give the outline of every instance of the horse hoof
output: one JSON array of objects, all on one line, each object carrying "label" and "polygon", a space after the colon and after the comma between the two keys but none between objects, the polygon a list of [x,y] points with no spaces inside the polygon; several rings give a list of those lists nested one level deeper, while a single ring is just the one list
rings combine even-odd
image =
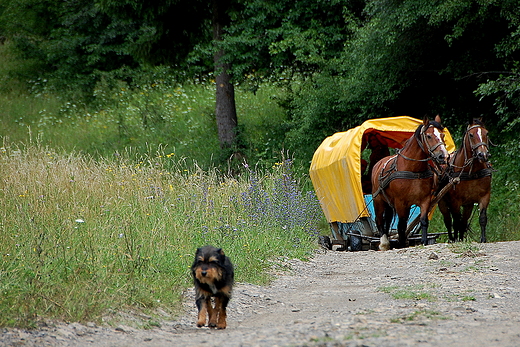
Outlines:
[{"label": "horse hoof", "polygon": [[390,249],[390,242],[387,236],[385,234],[381,237],[379,245],[379,250],[384,251],[386,251]]}]

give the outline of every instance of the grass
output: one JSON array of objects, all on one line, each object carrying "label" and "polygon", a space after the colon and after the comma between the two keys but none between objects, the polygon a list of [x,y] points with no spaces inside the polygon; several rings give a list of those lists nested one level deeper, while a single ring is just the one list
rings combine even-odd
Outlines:
[{"label": "grass", "polygon": [[460,242],[452,243],[448,244],[448,248],[449,248],[451,252],[458,254],[461,256],[465,255],[473,256],[479,253],[482,247],[478,244],[470,241],[463,241],[465,242]]},{"label": "grass", "polygon": [[390,321],[393,323],[398,323],[413,322],[420,321],[425,319],[434,320],[443,320],[450,319],[447,317],[442,315],[438,312],[433,310],[418,310],[408,315],[403,316],[391,319]]},{"label": "grass", "polygon": [[460,299],[465,302],[466,301],[476,301],[476,298],[473,296],[467,295],[469,296],[465,296]]},{"label": "grass", "polygon": [[298,180],[292,175],[292,160],[286,160],[264,172],[247,168],[242,175],[234,177],[223,175],[216,170],[205,170],[171,153],[165,153],[137,158],[129,151],[108,159],[95,159],[75,153],[61,153],[38,144],[20,145],[4,144],[0,151],[3,178],[0,184],[1,238],[0,295],[0,326],[31,327],[40,319],[62,319],[68,321],[100,321],[105,314],[123,309],[152,310],[159,307],[168,312],[175,313],[182,291],[191,285],[189,269],[196,248],[206,244],[221,246],[236,265],[236,281],[263,284],[271,280],[268,271],[272,262],[281,256],[304,259],[310,256],[316,245],[317,225],[322,216],[314,194],[301,192]]},{"label": "grass", "polygon": [[[0,94],[0,100],[3,106],[0,112],[3,121],[0,127],[1,134],[8,134],[11,143],[26,142],[37,139],[42,145],[63,149],[69,152],[80,151],[99,158],[110,157],[131,147],[139,153],[148,154],[162,145],[164,151],[195,160],[203,168],[210,168],[228,159],[229,153],[220,150],[215,119],[215,86],[210,77],[180,84],[171,77],[151,73],[149,80],[138,85],[131,86],[119,81],[109,83],[103,80],[97,84],[92,101],[87,104],[79,99],[72,101],[55,93],[46,86],[44,81],[33,81],[33,91],[29,94],[21,88]],[[249,162],[265,162],[267,168],[279,160],[283,144],[285,113],[273,96],[280,96],[284,93],[274,86],[263,84],[253,93],[246,88],[236,87],[236,101],[242,151]]]},{"label": "grass", "polygon": [[389,294],[395,299],[414,300],[418,301],[420,300],[435,301],[436,297],[430,293],[425,290],[425,286],[421,285],[412,285],[414,286],[400,287],[394,286],[390,286],[378,288],[379,291]]}]

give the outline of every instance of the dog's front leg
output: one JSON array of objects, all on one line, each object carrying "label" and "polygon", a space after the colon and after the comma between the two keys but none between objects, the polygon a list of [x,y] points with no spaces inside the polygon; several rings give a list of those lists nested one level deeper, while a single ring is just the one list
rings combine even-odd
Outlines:
[{"label": "dog's front leg", "polygon": [[218,314],[218,318],[216,326],[217,329],[225,329],[226,327],[226,316],[227,318],[226,309],[228,299],[224,297],[216,297],[215,300],[215,310]]},{"label": "dog's front leg", "polygon": [[207,304],[208,308],[209,320],[208,326],[211,328],[215,328],[217,326],[217,322],[219,310],[217,298],[215,298],[215,308],[213,308],[212,304],[210,299],[209,299]]},{"label": "dog's front leg", "polygon": [[[200,296],[202,297],[198,297],[196,301],[196,305],[198,309],[198,316],[197,327],[201,327],[205,326],[208,312],[208,303],[209,299],[204,298],[206,297]],[[211,307],[211,302],[209,306]]]}]

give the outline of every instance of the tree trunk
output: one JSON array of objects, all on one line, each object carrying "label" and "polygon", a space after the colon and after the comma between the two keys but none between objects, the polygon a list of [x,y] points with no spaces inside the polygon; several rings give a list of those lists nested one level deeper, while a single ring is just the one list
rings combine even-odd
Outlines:
[{"label": "tree trunk", "polygon": [[[229,73],[229,64],[221,62],[221,57],[225,54],[221,49],[214,54],[214,58],[216,82],[216,119],[220,144],[222,149],[232,149],[236,142],[237,130],[237,118],[234,91],[234,85],[230,83],[231,77]],[[226,12],[229,5],[228,0],[213,0],[213,38],[216,42],[222,40],[222,36],[223,28],[231,22]]]}]

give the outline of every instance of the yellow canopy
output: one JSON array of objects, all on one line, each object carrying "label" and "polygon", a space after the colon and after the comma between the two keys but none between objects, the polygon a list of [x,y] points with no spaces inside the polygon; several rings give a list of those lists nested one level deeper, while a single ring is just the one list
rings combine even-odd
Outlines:
[{"label": "yellow canopy", "polygon": [[[344,132],[340,132],[326,138],[318,148],[313,157],[310,168],[310,177],[324,213],[329,223],[334,222],[350,223],[354,222],[360,217],[369,217],[363,196],[361,177],[361,152],[366,146],[370,134],[376,136],[379,143],[392,148],[402,148],[406,140],[411,137],[417,128],[423,121],[405,116],[367,120],[359,126]],[[452,153],[455,149],[455,145],[449,131],[445,128],[445,140],[447,151]]]}]

